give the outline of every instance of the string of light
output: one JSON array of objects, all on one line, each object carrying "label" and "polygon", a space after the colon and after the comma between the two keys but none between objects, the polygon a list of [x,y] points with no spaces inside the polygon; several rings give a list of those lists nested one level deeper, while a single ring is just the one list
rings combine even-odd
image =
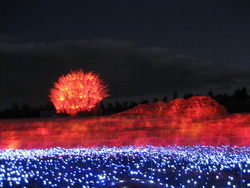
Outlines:
[{"label": "string of light", "polygon": [[153,184],[164,187],[250,187],[250,148],[245,146],[241,147],[234,146],[206,146],[202,145],[190,146],[178,146],[177,145],[164,147],[142,146],[106,147],[82,148],[69,148],[71,149],[58,148],[22,150],[9,149],[0,151],[0,187],[66,187],[110,187],[130,181],[142,184]]}]

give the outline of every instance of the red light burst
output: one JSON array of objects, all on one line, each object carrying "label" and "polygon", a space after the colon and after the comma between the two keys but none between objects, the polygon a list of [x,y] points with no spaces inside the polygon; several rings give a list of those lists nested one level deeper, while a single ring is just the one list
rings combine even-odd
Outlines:
[{"label": "red light burst", "polygon": [[74,116],[78,113],[82,111],[90,111],[103,99],[109,96],[107,93],[107,87],[99,77],[99,75],[92,72],[85,73],[82,69],[77,71],[72,71],[68,74],[64,76],[59,77],[58,81],[54,83],[54,88],[50,90],[50,94],[49,96],[56,109],[57,113],[66,113],[70,115],[70,116]]}]

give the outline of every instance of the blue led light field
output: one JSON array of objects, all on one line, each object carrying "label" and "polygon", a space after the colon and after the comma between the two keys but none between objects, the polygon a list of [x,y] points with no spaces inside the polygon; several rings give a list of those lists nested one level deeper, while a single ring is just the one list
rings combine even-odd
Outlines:
[{"label": "blue led light field", "polygon": [[99,187],[118,187],[135,185],[141,187],[234,187],[250,187],[250,147],[210,146],[197,145],[195,146],[171,146],[163,147],[143,146],[137,147],[133,146],[115,147],[74,148],[68,149],[58,148],[42,149],[20,150],[1,150],[0,155],[0,186],[3,187]]}]

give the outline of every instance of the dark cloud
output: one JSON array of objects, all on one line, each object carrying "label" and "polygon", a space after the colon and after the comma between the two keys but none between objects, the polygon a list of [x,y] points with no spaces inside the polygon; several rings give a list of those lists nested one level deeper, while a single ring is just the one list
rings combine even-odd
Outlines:
[{"label": "dark cloud", "polygon": [[44,43],[37,44],[33,43],[26,44],[0,43],[0,60],[1,64],[0,75],[0,83],[1,87],[0,100],[15,99],[19,98],[24,99],[35,98],[38,100],[46,100],[50,89],[59,76],[66,74],[71,70],[82,69],[86,71],[93,71],[99,73],[102,79],[109,85],[111,98],[136,96],[157,95],[167,95],[171,94],[175,91],[182,92],[207,92],[210,90],[217,92],[227,92],[233,89],[244,86],[248,86],[250,79],[250,71],[246,69],[217,64],[206,60],[179,54],[164,48],[151,48],[140,47],[127,41],[99,40],[91,41],[84,40],[80,41],[64,41],[46,44]]}]

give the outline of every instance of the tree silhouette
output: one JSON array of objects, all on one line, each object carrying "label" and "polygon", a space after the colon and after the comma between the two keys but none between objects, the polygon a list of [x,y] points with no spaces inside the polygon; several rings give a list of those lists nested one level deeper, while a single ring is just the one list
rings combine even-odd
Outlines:
[{"label": "tree silhouette", "polygon": [[144,99],[142,99],[140,103],[141,104],[145,104],[149,103],[148,100]]},{"label": "tree silhouette", "polygon": [[154,98],[153,100],[153,104],[155,102],[157,102],[160,100],[158,98]]},{"label": "tree silhouette", "polygon": [[162,101],[167,102],[168,102],[168,97],[166,96],[164,96],[162,100]]},{"label": "tree silhouette", "polygon": [[24,103],[21,107],[21,111],[23,119],[24,118],[31,117],[31,110],[30,106],[26,103]]},{"label": "tree silhouette", "polygon": [[194,96],[192,93],[188,93],[184,94],[184,98],[183,96],[184,99],[188,99]]},{"label": "tree silhouette", "polygon": [[178,97],[178,93],[175,91],[172,96],[172,99],[177,99]]},{"label": "tree silhouette", "polygon": [[212,98],[214,98],[214,94],[213,91],[209,91],[207,95],[211,97]]},{"label": "tree silhouette", "polygon": [[130,108],[132,108],[138,105],[138,103],[133,101],[131,101],[130,104]]},{"label": "tree silhouette", "polygon": [[21,116],[21,112],[19,106],[17,104],[13,104],[11,109],[11,113],[13,118],[20,118]]},{"label": "tree silhouette", "polygon": [[123,107],[125,110],[129,108],[129,106],[128,108],[129,102],[128,101],[124,101],[123,103]]},{"label": "tree silhouette", "polygon": [[237,102],[242,102],[246,100],[248,100],[246,99],[250,96],[248,96],[246,87],[241,88],[243,89],[237,89],[232,96],[233,100],[235,100]]}]

